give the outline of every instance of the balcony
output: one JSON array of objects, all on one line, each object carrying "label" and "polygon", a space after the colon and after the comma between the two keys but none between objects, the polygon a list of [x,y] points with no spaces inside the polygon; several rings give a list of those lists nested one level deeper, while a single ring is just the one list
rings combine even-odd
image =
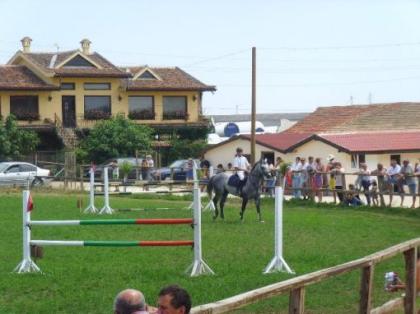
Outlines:
[{"label": "balcony", "polygon": [[189,119],[189,115],[188,112],[182,111],[174,111],[172,112],[164,112],[163,115],[163,120],[187,120]]},{"label": "balcony", "polygon": [[153,111],[149,110],[139,110],[135,111],[131,111],[128,115],[128,118],[132,120],[154,120],[155,118],[155,114]]}]

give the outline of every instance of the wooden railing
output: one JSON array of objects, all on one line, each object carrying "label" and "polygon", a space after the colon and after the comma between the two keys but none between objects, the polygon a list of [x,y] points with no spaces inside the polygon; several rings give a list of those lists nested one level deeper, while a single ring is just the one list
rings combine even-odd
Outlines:
[{"label": "wooden railing", "polygon": [[[286,293],[289,293],[289,313],[299,314],[304,313],[305,299],[305,287],[354,270],[361,269],[359,309],[359,313],[371,313],[374,268],[376,264],[393,257],[403,252],[405,258],[406,278],[406,284],[404,302],[404,313],[415,314],[416,286],[416,273],[417,247],[420,246],[420,238],[416,238],[399,244],[365,257],[336,266],[324,269],[297,277],[243,293],[226,299],[211,303],[194,307],[190,312],[195,314],[226,313],[242,307]],[[374,313],[382,313],[379,307]]]}]

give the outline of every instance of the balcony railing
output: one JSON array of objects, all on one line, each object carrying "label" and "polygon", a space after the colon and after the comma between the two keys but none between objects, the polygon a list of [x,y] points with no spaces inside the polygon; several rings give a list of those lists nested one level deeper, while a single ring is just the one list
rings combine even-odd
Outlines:
[{"label": "balcony railing", "polygon": [[87,120],[102,120],[111,118],[111,114],[110,112],[106,112],[99,110],[89,110],[84,112],[84,119]]},{"label": "balcony railing", "polygon": [[175,112],[164,112],[163,115],[163,120],[188,120],[189,116],[189,115],[187,112],[183,111],[177,111]]},{"label": "balcony railing", "polygon": [[137,111],[132,111],[128,114],[128,118],[134,120],[154,120],[155,118],[155,114],[153,111],[147,110],[141,110]]}]

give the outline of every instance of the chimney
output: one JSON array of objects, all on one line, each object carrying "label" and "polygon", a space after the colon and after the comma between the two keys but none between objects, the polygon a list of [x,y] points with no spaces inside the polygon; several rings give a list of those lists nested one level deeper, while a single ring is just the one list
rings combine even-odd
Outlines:
[{"label": "chimney", "polygon": [[24,54],[25,53],[30,53],[30,49],[32,40],[31,38],[26,36],[27,37],[24,37],[21,41]]},{"label": "chimney", "polygon": [[90,47],[91,41],[87,39],[83,39],[80,43],[81,43],[81,46],[83,54],[88,55],[90,54]]}]

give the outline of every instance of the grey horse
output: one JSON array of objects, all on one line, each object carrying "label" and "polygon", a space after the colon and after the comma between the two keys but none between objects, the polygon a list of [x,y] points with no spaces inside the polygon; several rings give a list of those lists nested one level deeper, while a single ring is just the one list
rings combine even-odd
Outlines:
[{"label": "grey horse", "polygon": [[237,188],[232,186],[228,185],[229,175],[224,172],[219,173],[210,178],[207,188],[207,192],[211,200],[214,191],[215,195],[213,199],[213,202],[215,206],[215,212],[213,219],[217,218],[219,213],[218,204],[220,199],[220,217],[224,220],[224,207],[228,194],[231,194],[242,198],[242,203],[240,215],[241,220],[243,221],[244,212],[249,199],[254,199],[259,220],[262,221],[260,206],[260,188],[264,179],[271,176],[268,164],[265,160],[260,159],[253,167],[249,174],[246,182],[242,189],[241,195],[239,195]]}]

